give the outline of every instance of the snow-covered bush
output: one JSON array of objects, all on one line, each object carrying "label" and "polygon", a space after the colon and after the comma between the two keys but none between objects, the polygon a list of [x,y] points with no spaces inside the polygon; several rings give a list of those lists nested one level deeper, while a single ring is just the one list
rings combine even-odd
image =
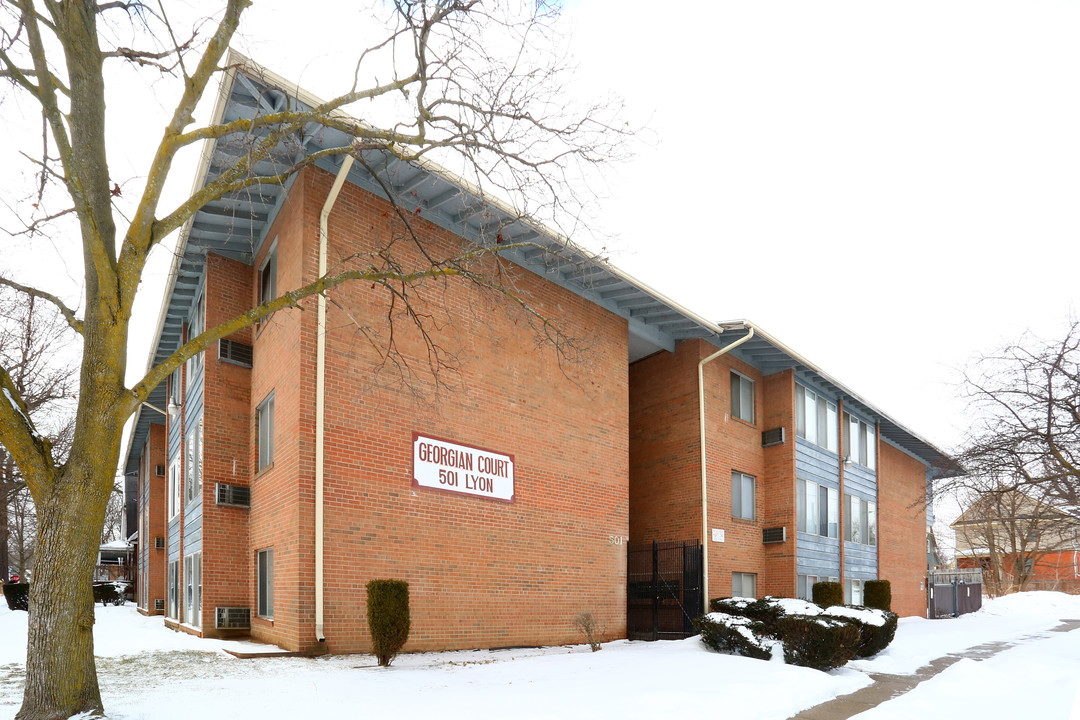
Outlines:
[{"label": "snow-covered bush", "polygon": [[771,658],[774,642],[765,638],[765,627],[763,623],[744,616],[731,615],[723,612],[713,612],[694,620],[695,627],[700,631],[703,642],[712,649],[721,652],[766,660]]},{"label": "snow-covered bush", "polygon": [[897,627],[898,616],[892,612],[869,607],[836,605],[828,608],[823,612],[827,616],[844,618],[856,624],[860,633],[860,640],[857,652],[857,657],[869,657],[876,654],[888,646],[893,640]]},{"label": "snow-covered bush", "polygon": [[814,668],[823,671],[842,666],[855,657],[860,644],[860,632],[857,625],[845,618],[822,615],[813,616],[801,615],[787,615],[777,622],[777,632],[783,643],[785,663]]},{"label": "snow-covered bush", "polygon": [[710,606],[715,611],[745,617],[763,623],[766,635],[774,635],[776,631],[776,624],[779,619],[790,614],[818,615],[822,612],[821,608],[804,600],[767,596],[761,599],[743,598],[723,598],[711,600]]}]

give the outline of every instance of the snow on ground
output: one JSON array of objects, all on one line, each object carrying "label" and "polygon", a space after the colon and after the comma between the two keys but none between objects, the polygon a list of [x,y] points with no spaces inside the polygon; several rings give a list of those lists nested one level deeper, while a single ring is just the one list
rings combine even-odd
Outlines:
[{"label": "snow on ground", "polygon": [[887,649],[870,659],[852,661],[845,667],[879,673],[909,674],[938,657],[959,652],[987,642],[1012,641],[1048,630],[1058,625],[1062,618],[1080,618],[1080,596],[1072,596],[1054,592],[1028,592],[985,601],[983,608],[978,612],[947,620],[931,620],[915,617],[906,617],[899,620],[897,633],[893,642]]},{"label": "snow on ground", "polygon": [[[798,711],[871,683],[867,675],[854,668],[879,672],[910,672],[933,657],[991,641],[1039,635],[1029,643],[981,663],[962,661],[911,693],[879,707],[871,718],[916,717],[927,707],[950,703],[948,693],[958,689],[966,703],[955,708],[967,710],[972,698],[987,698],[983,717],[1002,717],[992,695],[1023,688],[1031,710],[1031,683],[1054,685],[1042,717],[1066,717],[1080,672],[1080,634],[1042,636],[1059,618],[1080,617],[1080,599],[1053,593],[1031,593],[989,602],[981,613],[955,620],[902,619],[894,644],[876,659],[854,663],[830,673],[712,653],[695,638],[683,641],[651,643],[619,641],[605,644],[603,652],[590,653],[585,645],[527,650],[430,653],[400,656],[389,670],[377,668],[371,655],[241,660],[222,652],[226,646],[252,652],[256,644],[203,640],[165,629],[160,618],[142,618],[132,606],[96,608],[95,642],[103,699],[112,720],[158,720],[262,716],[265,720],[370,716],[385,712],[408,717],[437,716],[442,720],[508,715],[517,718],[644,718],[697,714],[709,707],[722,707],[724,716],[750,720],[783,720]],[[20,704],[26,634],[26,614],[0,607],[0,718],[12,717]]]}]

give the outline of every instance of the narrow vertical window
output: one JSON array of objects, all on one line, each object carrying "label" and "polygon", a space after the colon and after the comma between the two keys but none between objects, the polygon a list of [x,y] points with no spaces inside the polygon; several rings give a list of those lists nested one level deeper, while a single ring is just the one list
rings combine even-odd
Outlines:
[{"label": "narrow vertical window", "polygon": [[257,616],[273,619],[273,548],[257,551]]},{"label": "narrow vertical window", "polygon": [[797,531],[807,532],[806,521],[806,497],[807,489],[805,480],[797,479],[797,522],[796,527]]},{"label": "narrow vertical window", "polygon": [[838,414],[837,405],[832,402],[827,402],[826,423],[826,440],[825,447],[831,452],[839,454],[838,431]]},{"label": "narrow vertical window", "polygon": [[732,517],[750,520],[755,520],[755,502],[756,490],[754,477],[740,472],[732,471]]},{"label": "narrow vertical window", "polygon": [[839,490],[829,487],[827,496],[828,508],[827,524],[828,530],[827,535],[831,538],[838,538],[839,520]]},{"label": "narrow vertical window", "polygon": [[866,468],[875,469],[876,465],[876,447],[875,430],[873,425],[866,425],[866,459],[867,457]]},{"label": "narrow vertical window", "polygon": [[877,518],[876,503],[868,500],[867,505],[868,511],[866,527],[867,527],[867,545],[877,546],[877,528],[876,530]]},{"label": "narrow vertical window", "polygon": [[172,519],[179,513],[181,502],[181,489],[182,481],[180,456],[178,453],[169,466],[167,507],[168,519]]},{"label": "narrow vertical window", "polygon": [[731,416],[752,423],[754,422],[754,385],[753,381],[733,371],[730,375],[731,401]]},{"label": "narrow vertical window", "polygon": [[187,504],[192,504],[196,499],[201,499],[202,481],[202,418],[193,425],[187,436],[185,461],[186,465],[185,480],[186,491],[185,495]]},{"label": "narrow vertical window", "polygon": [[274,459],[274,395],[272,391],[268,396],[258,407],[256,412],[257,432],[258,472],[272,464]]},{"label": "narrow vertical window", "polygon": [[277,297],[276,282],[277,277],[276,246],[277,239],[275,238],[274,242],[267,254],[260,269],[259,284],[259,300],[260,304],[268,302]]}]

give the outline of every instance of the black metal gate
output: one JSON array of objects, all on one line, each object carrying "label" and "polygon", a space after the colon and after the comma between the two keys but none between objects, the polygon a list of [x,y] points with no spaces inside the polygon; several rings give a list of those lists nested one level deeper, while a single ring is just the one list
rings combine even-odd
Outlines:
[{"label": "black metal gate", "polygon": [[697,633],[691,621],[703,613],[702,548],[699,541],[656,542],[628,545],[627,553],[628,573],[627,638],[633,640],[683,639]]},{"label": "black metal gate", "polygon": [[932,619],[948,617],[956,617],[981,609],[982,593],[982,571],[978,569],[962,569],[947,571],[932,571],[928,574],[929,600],[928,616]]}]

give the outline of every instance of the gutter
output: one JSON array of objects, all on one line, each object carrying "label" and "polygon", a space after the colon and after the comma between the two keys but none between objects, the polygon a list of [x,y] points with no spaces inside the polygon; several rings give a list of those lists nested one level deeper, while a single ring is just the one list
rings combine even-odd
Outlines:
[{"label": "gutter", "polygon": [[754,327],[748,327],[748,334],[698,362],[698,377],[700,445],[701,487],[702,511],[702,546],[703,550],[702,565],[702,573],[703,595],[704,602],[708,602],[709,577],[708,564],[709,533],[708,510],[707,477],[706,418],[703,368],[707,364],[729,352],[754,337]]},{"label": "gutter", "polygon": [[[315,462],[315,633],[318,644],[325,643],[324,614],[324,459],[325,414],[326,298],[322,292],[318,296],[317,324]],[[346,155],[320,213],[319,238],[319,255],[318,278],[324,277],[327,267],[328,218],[354,161],[352,155]]]}]

